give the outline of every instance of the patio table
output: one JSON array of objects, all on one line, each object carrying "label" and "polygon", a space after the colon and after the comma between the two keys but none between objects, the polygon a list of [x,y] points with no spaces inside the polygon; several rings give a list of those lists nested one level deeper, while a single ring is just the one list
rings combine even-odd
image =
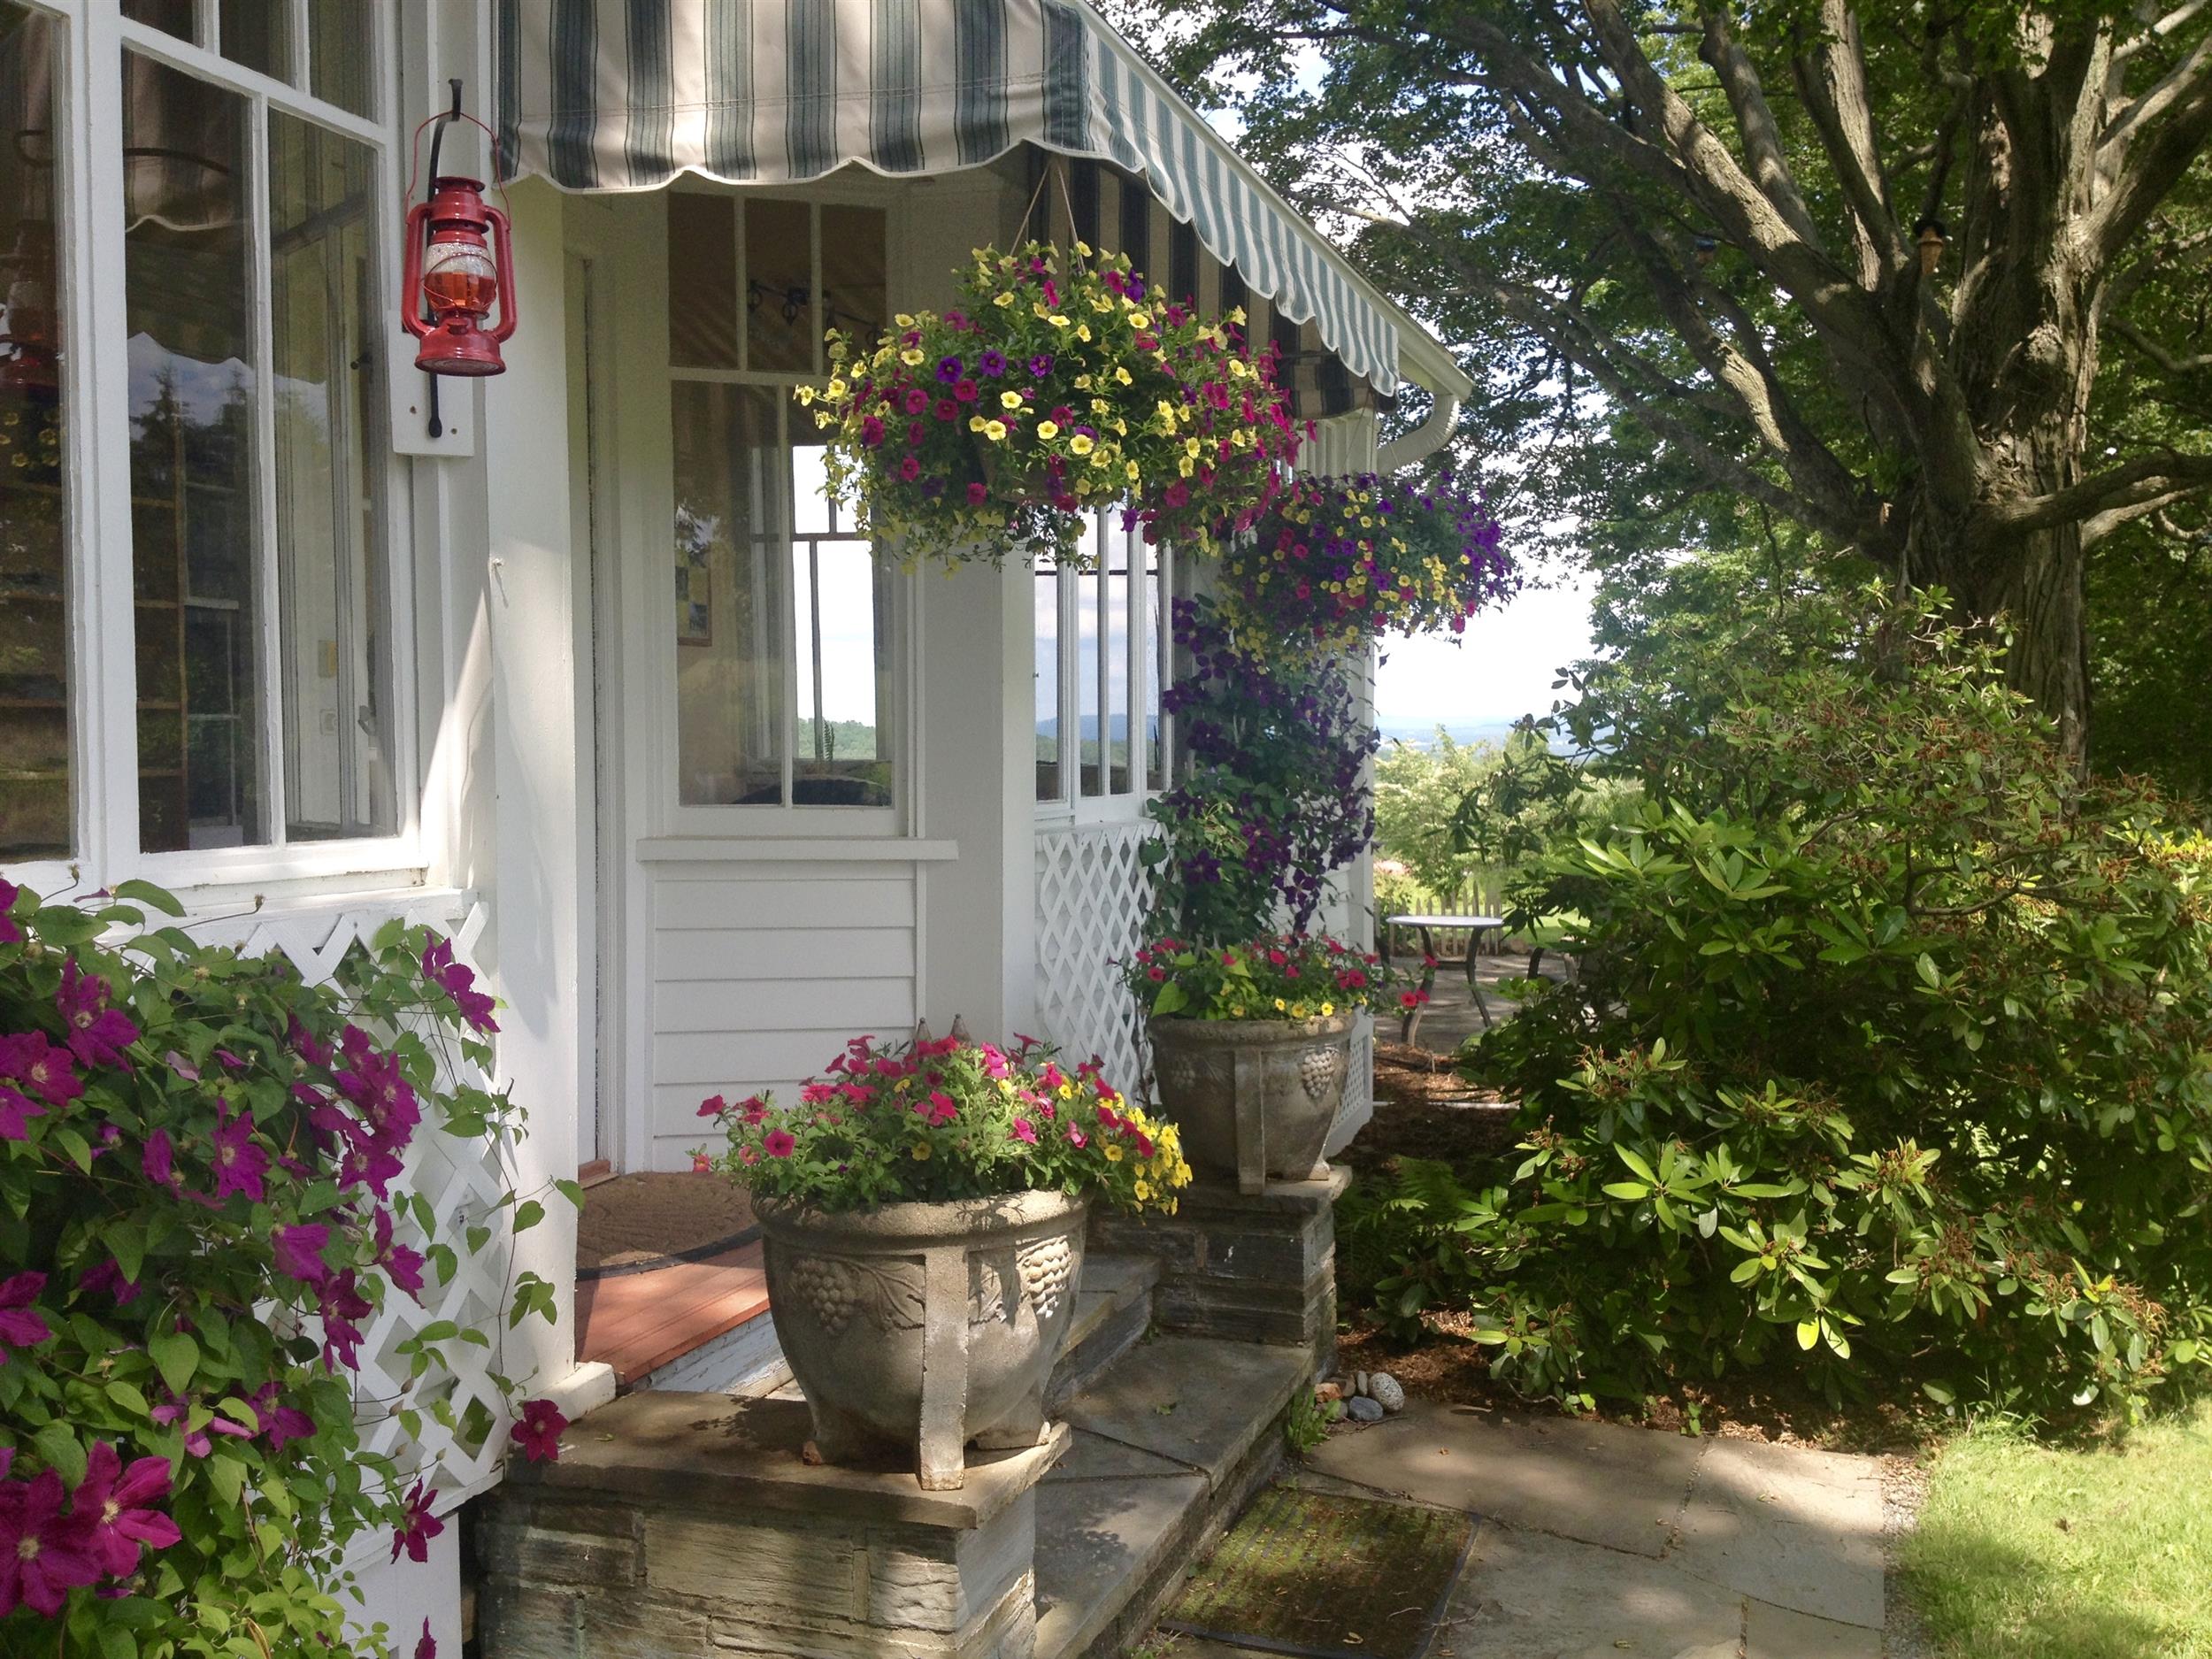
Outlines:
[{"label": "patio table", "polygon": [[[1502,932],[1507,923],[1502,918],[1490,916],[1409,913],[1386,917],[1382,941],[1386,961],[1390,927],[1409,926],[1418,931],[1425,960],[1420,988],[1425,995],[1432,991],[1440,956],[1433,940],[1437,932],[1465,931],[1468,937],[1463,968],[1469,990],[1486,1030],[1494,1024],[1476,977],[1476,960],[1479,941],[1487,932]],[[1401,1043],[1411,1045],[1427,1004],[1425,1001],[1405,1012],[1402,1019]]]}]

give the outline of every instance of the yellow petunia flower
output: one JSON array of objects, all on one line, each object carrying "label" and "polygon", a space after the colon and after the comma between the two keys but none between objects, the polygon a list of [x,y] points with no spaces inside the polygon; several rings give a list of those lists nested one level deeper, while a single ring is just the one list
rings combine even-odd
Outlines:
[{"label": "yellow petunia flower", "polygon": [[1090,454],[1094,446],[1094,442],[1088,435],[1079,434],[1071,439],[1070,449],[1075,455],[1081,456]]},{"label": "yellow petunia flower", "polygon": [[1010,307],[1013,302],[1013,296],[1010,293],[1002,292],[995,296],[994,303],[1002,307]]},{"label": "yellow petunia flower", "polygon": [[[1058,424],[1048,419],[1040,422],[1036,429],[1037,434],[1041,439],[1048,440],[1057,435],[1059,430]],[[1085,441],[1079,438],[1076,442],[1079,443]]]},{"label": "yellow petunia flower", "polygon": [[918,349],[909,348],[899,354],[901,362],[909,366],[918,365],[923,360],[923,353]]},{"label": "yellow petunia flower", "polygon": [[1052,313],[1046,316],[1045,319],[1053,326],[1064,329],[1071,326],[1070,320],[1066,316],[1057,313]]},{"label": "yellow petunia flower", "polygon": [[910,1156],[915,1161],[926,1161],[932,1156],[930,1145],[924,1141],[916,1141],[910,1150]]},{"label": "yellow petunia flower", "polygon": [[995,419],[985,423],[983,429],[985,435],[993,442],[1003,441],[1007,435],[1008,429],[1004,423]]},{"label": "yellow petunia flower", "polygon": [[1108,1143],[1103,1151],[1108,1161],[1117,1163],[1120,1162],[1124,1155],[1122,1147],[1115,1143]]},{"label": "yellow petunia flower", "polygon": [[969,429],[972,432],[981,433],[985,428],[986,423],[984,417],[979,414],[971,416],[969,423]]},{"label": "yellow petunia flower", "polygon": [[1118,366],[1115,372],[1118,383],[1126,386],[1133,383],[1133,379],[1126,366]]},{"label": "yellow petunia flower", "polygon": [[1131,313],[1128,320],[1133,327],[1138,329],[1148,329],[1152,324],[1152,319],[1148,311],[1137,311]]},{"label": "yellow petunia flower", "polygon": [[1018,393],[1011,390],[1002,391],[1000,400],[1002,407],[1009,410],[1016,410],[1021,408],[1024,401]]}]

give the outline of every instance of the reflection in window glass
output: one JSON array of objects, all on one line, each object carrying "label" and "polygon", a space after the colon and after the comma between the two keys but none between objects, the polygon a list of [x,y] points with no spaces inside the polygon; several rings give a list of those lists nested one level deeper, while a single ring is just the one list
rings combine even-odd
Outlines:
[{"label": "reflection in window glass", "polygon": [[1163,553],[1157,544],[1140,543],[1144,549],[1143,611],[1138,626],[1138,639],[1151,644],[1147,676],[1145,728],[1145,751],[1147,757],[1147,787],[1154,792],[1166,789],[1168,781],[1168,759],[1164,734],[1163,692],[1170,679],[1171,664],[1171,627],[1163,577]]},{"label": "reflection in window glass", "polygon": [[288,839],[307,841],[395,832],[389,685],[386,683],[388,589],[380,526],[381,441],[374,369],[373,156],[365,144],[275,111],[268,130],[278,572],[282,620],[280,679]]},{"label": "reflection in window glass", "polygon": [[850,340],[871,344],[880,333],[889,315],[887,296],[886,214],[879,209],[846,205],[824,205],[820,211],[824,329],[835,328]]},{"label": "reflection in window glass", "polygon": [[61,339],[58,316],[55,147],[58,42],[56,24],[18,5],[0,3],[0,117],[13,142],[0,144],[0,860],[66,856],[73,849],[70,766],[65,562],[69,530],[65,497]]},{"label": "reflection in window glass", "polygon": [[892,800],[890,754],[879,718],[887,701],[889,573],[879,568],[868,541],[851,539],[800,537],[793,547],[799,724],[795,737],[792,804],[887,806]]},{"label": "reflection in window glass", "polygon": [[738,367],[736,243],[736,204],[733,197],[674,191],[666,196],[669,290],[670,362],[672,365],[733,369]]},{"label": "reflection in window glass", "polygon": [[1118,795],[1131,792],[1130,752],[1132,718],[1130,694],[1129,608],[1132,590],[1128,550],[1129,537],[1117,527],[1108,534],[1108,554],[1105,569],[1107,714],[1104,726],[1109,792]]},{"label": "reflection in window glass", "polygon": [[755,372],[813,372],[820,332],[812,293],[811,212],[806,202],[752,198],[744,203],[748,357],[745,366]]},{"label": "reflection in window glass", "polygon": [[194,0],[124,0],[121,12],[125,17],[188,41],[196,39]]},{"label": "reflection in window glass", "polygon": [[1041,803],[1062,800],[1060,618],[1059,573],[1051,559],[1040,559],[1033,571],[1035,643],[1034,648],[1035,798]]},{"label": "reflection in window glass", "polygon": [[219,8],[219,46],[222,56],[238,65],[288,82],[293,80],[292,0],[222,0]]},{"label": "reflection in window glass", "polygon": [[674,450],[679,800],[685,804],[777,804],[782,801],[786,736],[784,631],[788,615],[788,476],[773,394],[763,388],[679,380],[672,386]]},{"label": "reflection in window glass", "polygon": [[127,51],[124,63],[127,216],[126,265],[142,845],[148,850],[228,846],[267,840],[259,682],[253,457],[257,369],[250,322],[253,282],[249,245],[248,105],[245,98]]},{"label": "reflection in window glass", "polygon": [[[1101,653],[1102,574],[1096,565],[1076,575],[1078,636],[1075,659],[1080,794],[1088,798],[1104,794],[1101,741],[1102,657]],[[1094,560],[1099,541],[1099,527],[1095,518],[1086,534],[1087,551]]]},{"label": "reflection in window glass", "polygon": [[310,89],[312,95],[362,117],[372,118],[375,115],[373,79],[375,68],[373,33],[375,8],[366,0],[309,0]]}]

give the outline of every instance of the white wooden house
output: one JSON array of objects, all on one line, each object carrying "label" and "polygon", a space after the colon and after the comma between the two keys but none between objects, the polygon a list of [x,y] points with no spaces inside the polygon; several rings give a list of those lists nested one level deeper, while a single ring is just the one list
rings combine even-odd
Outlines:
[{"label": "white wooden house", "polygon": [[[685,1166],[704,1094],[793,1085],[851,1035],[964,1016],[976,1032],[1039,1031],[1133,1074],[1136,1055],[1105,964],[1134,937],[1142,803],[1171,773],[1161,611],[1187,572],[1102,524],[1097,575],[971,566],[951,579],[879,561],[818,493],[819,452],[790,390],[822,375],[821,332],[943,303],[970,249],[1017,234],[1049,154],[1071,158],[1041,211],[1210,311],[1239,304],[1288,353],[1323,472],[1373,466],[1379,404],[1414,382],[1434,412],[1380,459],[1402,465],[1440,443],[1468,384],[1441,345],[1392,306],[1076,0],[0,0],[0,864],[42,892],[142,876],[180,891],[205,926],[327,964],[353,934],[399,912],[457,929],[503,1001],[500,1071],[532,1114],[523,1177]],[[500,379],[441,383],[439,436],[398,316],[401,219],[449,77],[495,131],[511,209],[519,319]],[[572,1348],[572,1218],[557,1212],[517,1253],[562,1287],[563,1323],[503,1363],[578,1410],[611,1388]],[[385,1606],[456,1618],[450,1552]],[[464,126],[445,134],[441,170],[488,175],[488,144]],[[490,1462],[446,1470],[450,1503],[497,1477]],[[1338,925],[1364,925],[1357,872]]]}]

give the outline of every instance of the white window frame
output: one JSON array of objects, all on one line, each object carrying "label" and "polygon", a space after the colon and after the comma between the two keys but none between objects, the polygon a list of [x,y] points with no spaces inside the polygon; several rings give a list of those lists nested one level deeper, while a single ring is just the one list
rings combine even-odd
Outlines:
[{"label": "white window frame", "polygon": [[[799,710],[795,572],[786,563],[790,588],[780,620],[785,633],[781,664],[788,726],[782,764],[783,804],[686,803],[680,801],[680,727],[673,631],[658,626],[664,641],[651,652],[660,683],[657,694],[666,757],[656,816],[665,835],[716,838],[815,837],[885,839],[902,837],[913,820],[918,764],[913,751],[917,694],[913,647],[917,603],[915,572],[893,569],[886,626],[889,629],[889,682],[895,689],[895,706],[878,711],[879,744],[892,758],[892,803],[887,806],[795,804],[790,801],[798,759],[794,741]],[[700,181],[679,181],[672,192],[718,196],[732,200],[738,360],[743,365],[750,349],[747,334],[746,207],[753,200],[805,204],[809,209],[810,291],[821,294],[822,208],[842,205],[879,208],[885,212],[887,303],[895,310],[898,266],[895,204],[887,190],[870,188],[796,190],[751,190]],[[745,387],[775,391],[780,437],[787,457],[803,411],[791,395],[803,386],[826,386],[828,376],[821,329],[814,330],[812,366],[808,370],[773,371],[666,365],[664,388],[672,423],[674,387],[683,383]],[[787,538],[784,558],[802,538],[795,529]]]},{"label": "white window frame", "polygon": [[[1123,549],[1128,572],[1127,612],[1124,619],[1125,675],[1128,691],[1130,790],[1085,795],[1081,787],[1081,618],[1086,587],[1103,624],[1110,603],[1109,558],[1101,558],[1094,570],[1079,571],[1064,565],[1057,572],[1058,716],[1060,741],[1058,796],[1034,803],[1038,822],[1048,826],[1102,824],[1141,819],[1146,803],[1163,791],[1150,787],[1155,745],[1147,720],[1153,687],[1162,678],[1171,631],[1177,564],[1171,544],[1157,543],[1160,603],[1156,612],[1150,603],[1143,565],[1146,549],[1141,529],[1122,530],[1119,507],[1093,509],[1097,546]],[[1100,718],[1102,779],[1110,784],[1110,666],[1103,634],[1094,679]],[[1163,709],[1157,746],[1164,789],[1174,787],[1173,716]]]},{"label": "white window frame", "polygon": [[[9,866],[11,878],[46,891],[142,877],[178,888],[360,877],[353,885],[419,879],[422,869],[414,661],[415,591],[408,476],[387,441],[370,448],[369,465],[382,469],[381,535],[388,584],[385,643],[392,695],[388,720],[397,830],[386,836],[287,842],[278,605],[268,234],[267,126],[273,109],[362,142],[373,157],[377,230],[373,336],[384,354],[401,349],[381,326],[396,300],[402,157],[396,135],[398,56],[393,0],[358,0],[373,9],[374,116],[357,116],[308,95],[308,0],[289,0],[296,87],[220,57],[219,0],[195,0],[198,44],[121,17],[119,0],[18,0],[59,23],[58,197],[65,215],[58,286],[65,341],[63,391],[72,434],[65,460],[73,856]],[[127,49],[245,96],[253,125],[251,204],[257,380],[255,495],[264,793],[273,840],[261,845],[147,853],[141,841],[124,221],[122,53]]]}]

